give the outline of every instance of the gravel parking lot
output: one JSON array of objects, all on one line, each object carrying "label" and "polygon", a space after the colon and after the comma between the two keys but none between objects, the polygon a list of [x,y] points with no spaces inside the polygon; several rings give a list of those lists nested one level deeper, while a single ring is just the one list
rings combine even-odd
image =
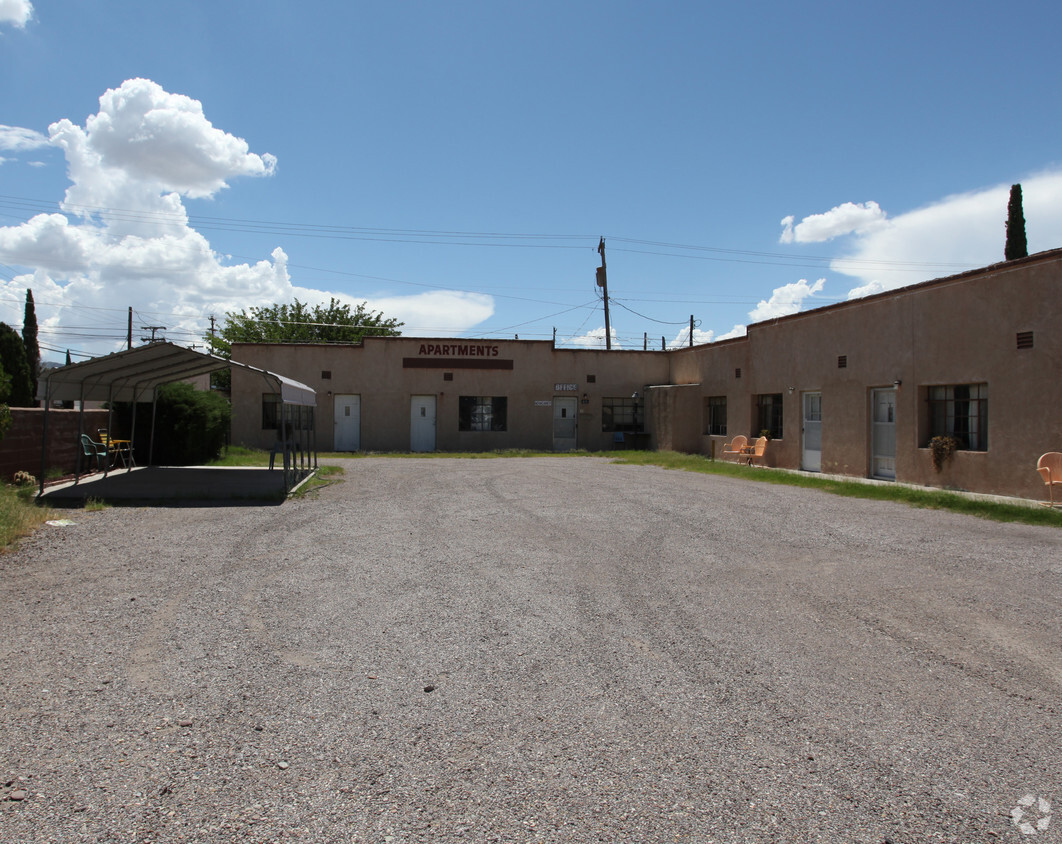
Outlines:
[{"label": "gravel parking lot", "polygon": [[66,514],[76,525],[46,528],[0,561],[0,842],[893,842],[1062,842],[1062,532],[710,476],[612,464],[601,457],[533,459],[365,459],[346,461],[344,481],[280,507],[123,508]]}]

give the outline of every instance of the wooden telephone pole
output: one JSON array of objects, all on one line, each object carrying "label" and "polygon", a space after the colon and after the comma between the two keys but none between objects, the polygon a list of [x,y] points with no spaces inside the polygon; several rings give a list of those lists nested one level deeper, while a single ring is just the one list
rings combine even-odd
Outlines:
[{"label": "wooden telephone pole", "polygon": [[605,253],[605,242],[602,236],[599,243],[598,250],[601,257],[601,266],[596,270],[597,285],[602,288],[606,337],[606,350],[611,350],[611,337],[607,281]]}]

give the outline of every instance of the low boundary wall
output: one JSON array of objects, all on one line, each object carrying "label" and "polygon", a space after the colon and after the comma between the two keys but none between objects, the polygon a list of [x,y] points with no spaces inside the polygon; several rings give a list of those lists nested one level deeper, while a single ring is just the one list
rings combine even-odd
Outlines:
[{"label": "low boundary wall", "polygon": [[[10,483],[16,471],[24,470],[36,477],[40,475],[44,414],[44,408],[11,408],[12,426],[0,442],[0,482]],[[57,470],[63,474],[71,474],[76,470],[79,449],[79,421],[82,411],[66,409],[50,409],[48,413],[48,452],[45,464],[48,470]],[[96,430],[107,426],[108,410],[86,409],[83,415],[84,432],[96,439]]]}]

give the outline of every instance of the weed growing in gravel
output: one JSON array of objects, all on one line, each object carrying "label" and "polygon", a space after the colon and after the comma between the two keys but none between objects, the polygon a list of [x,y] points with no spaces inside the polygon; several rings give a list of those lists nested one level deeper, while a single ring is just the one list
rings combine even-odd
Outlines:
[{"label": "weed growing in gravel", "polygon": [[[31,495],[20,494],[19,490],[10,486],[3,486],[0,490],[0,548],[7,550],[19,539],[30,534],[48,519],[55,516],[50,509],[37,505]],[[30,487],[22,487],[33,492],[37,491]]]},{"label": "weed growing in gravel", "polygon": [[1062,527],[1062,511],[1024,505],[982,500],[942,490],[917,488],[890,483],[874,484],[759,467],[751,467],[726,461],[713,461],[703,456],[669,452],[635,451],[611,455],[616,462],[639,465],[654,465],[669,469],[698,472],[769,483],[815,489],[842,496],[875,500],[895,501],[914,507],[945,510],[997,521],[1057,527]]},{"label": "weed growing in gravel", "polygon": [[288,497],[293,498],[302,498],[322,487],[338,483],[344,473],[344,468],[337,466],[319,466],[316,472],[303,484]]}]

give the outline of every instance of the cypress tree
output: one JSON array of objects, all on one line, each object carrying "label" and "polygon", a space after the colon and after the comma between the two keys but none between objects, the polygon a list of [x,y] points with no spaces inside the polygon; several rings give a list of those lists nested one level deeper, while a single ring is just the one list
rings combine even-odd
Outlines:
[{"label": "cypress tree", "polygon": [[36,397],[40,368],[40,353],[38,341],[38,327],[32,290],[27,289],[22,336],[32,381],[32,396]]},{"label": "cypress tree", "polygon": [[1028,256],[1028,249],[1023,211],[1022,189],[1020,184],[1014,184],[1011,189],[1008,207],[1008,215],[1006,226],[1005,260],[1012,260]]}]

